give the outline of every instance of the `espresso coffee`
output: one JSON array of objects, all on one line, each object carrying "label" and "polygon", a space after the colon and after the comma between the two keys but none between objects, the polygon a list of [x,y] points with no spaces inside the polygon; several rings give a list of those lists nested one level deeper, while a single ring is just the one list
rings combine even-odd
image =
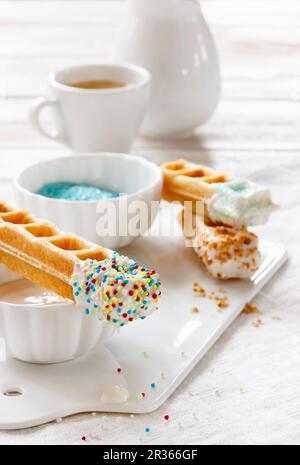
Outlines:
[{"label": "espresso coffee", "polygon": [[69,84],[69,86],[84,89],[108,89],[125,87],[125,84],[121,82],[109,80],[90,80],[86,81],[82,81]]}]

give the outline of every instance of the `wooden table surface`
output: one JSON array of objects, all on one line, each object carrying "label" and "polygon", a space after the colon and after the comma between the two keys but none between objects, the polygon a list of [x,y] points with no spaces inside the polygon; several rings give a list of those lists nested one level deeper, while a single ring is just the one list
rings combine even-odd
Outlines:
[{"label": "wooden table surface", "polygon": [[[223,86],[222,100],[214,117],[191,138],[179,141],[153,141],[137,138],[132,152],[159,162],[181,156],[206,163],[262,181],[273,189],[275,199],[284,207],[260,232],[263,237],[289,243],[291,261],[256,300],[262,309],[263,326],[256,330],[251,324],[253,316],[241,316],[164,407],[149,416],[132,418],[114,415],[78,416],[62,422],[22,432],[0,432],[0,443],[80,443],[82,435],[100,430],[102,444],[122,444],[142,442],[152,444],[243,443],[300,443],[299,394],[300,373],[298,352],[300,344],[299,304],[297,266],[300,270],[298,237],[300,153],[300,2],[296,0],[203,0],[201,4],[206,18],[214,34],[222,64]],[[45,78],[54,69],[74,63],[98,61],[109,57],[120,22],[123,16],[124,0],[79,0],[43,1],[11,0],[0,3],[0,196],[8,199],[11,195],[11,176],[29,163],[65,153],[64,148],[41,137],[32,130],[28,122],[28,109],[33,99],[46,91]],[[166,413],[171,416],[167,426],[162,418]],[[151,426],[151,434],[144,434],[145,424]]]}]

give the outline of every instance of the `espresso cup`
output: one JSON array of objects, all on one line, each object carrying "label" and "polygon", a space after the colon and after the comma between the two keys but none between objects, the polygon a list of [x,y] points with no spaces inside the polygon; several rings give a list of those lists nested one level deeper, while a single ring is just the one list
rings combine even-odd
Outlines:
[{"label": "espresso cup", "polygon": [[[139,129],[146,111],[151,89],[151,75],[147,70],[141,67],[129,64],[105,64],[72,66],[58,71],[50,75],[48,81],[52,96],[38,98],[32,105],[30,113],[30,120],[33,127],[44,136],[50,139],[61,143],[69,147],[74,151],[94,152],[98,151],[115,152],[128,152]],[[50,133],[41,121],[41,111],[46,107],[51,108],[56,129]],[[85,83],[91,83],[100,82],[99,88],[85,88]]]}]

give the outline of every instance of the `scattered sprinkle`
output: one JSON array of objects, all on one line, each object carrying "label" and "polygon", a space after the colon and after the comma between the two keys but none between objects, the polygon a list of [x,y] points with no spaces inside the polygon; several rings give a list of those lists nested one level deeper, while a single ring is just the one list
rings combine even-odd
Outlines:
[{"label": "scattered sprinkle", "polygon": [[261,319],[257,319],[258,320],[254,320],[252,323],[252,325],[256,328],[258,328],[263,325],[263,323]]},{"label": "scattered sprinkle", "polygon": [[[194,294],[195,297],[203,298],[207,298],[208,299],[216,302],[218,311],[220,311],[224,309],[229,307],[229,300],[225,289],[221,287],[219,288],[219,292],[221,295],[214,291],[209,293],[206,290],[200,283],[195,282],[192,287]],[[200,309],[197,307],[193,307],[192,310],[193,313],[199,313]]]},{"label": "scattered sprinkle", "polygon": [[87,437],[86,436],[82,436],[81,439],[82,441],[86,441],[87,439]]},{"label": "scattered sprinkle", "polygon": [[150,432],[150,428],[148,427],[146,427],[145,430],[146,433],[149,433]]},{"label": "scattered sprinkle", "polygon": [[193,307],[191,310],[192,313],[196,314],[200,313],[200,311],[199,307]]},{"label": "scattered sprinkle", "polygon": [[156,388],[156,384],[155,383],[151,383],[150,386],[153,390],[154,389]]},{"label": "scattered sprinkle", "polygon": [[122,369],[121,368],[117,368],[117,372],[119,375],[122,371]]},{"label": "scattered sprinkle", "polygon": [[244,308],[242,312],[244,314],[259,314],[261,313],[259,309],[256,305],[248,303],[247,303]]},{"label": "scattered sprinkle", "polygon": [[206,290],[202,287],[200,283],[196,282],[193,285],[193,290],[196,297],[205,297],[206,295]]},{"label": "scattered sprinkle", "polygon": [[169,415],[165,415],[164,418],[165,421],[168,421],[169,419]]},{"label": "scattered sprinkle", "polygon": [[240,393],[243,394],[247,393],[246,392],[246,389],[243,387],[240,388]]},{"label": "scattered sprinkle", "polygon": [[221,310],[229,307],[228,298],[226,297],[219,299],[221,298],[216,297],[218,308],[219,309]]}]

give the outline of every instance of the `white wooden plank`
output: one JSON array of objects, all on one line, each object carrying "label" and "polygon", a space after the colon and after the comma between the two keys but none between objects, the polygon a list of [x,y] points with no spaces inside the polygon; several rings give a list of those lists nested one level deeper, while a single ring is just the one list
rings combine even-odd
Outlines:
[{"label": "white wooden plank", "polygon": [[0,32],[0,57],[15,57],[52,56],[56,57],[65,56],[77,57],[82,56],[93,57],[98,53],[103,53],[103,50],[109,53],[109,47],[113,44],[115,29],[103,27],[96,27],[61,25],[48,25],[44,26],[39,24],[32,27],[25,28],[13,25],[6,25],[1,27]]},{"label": "white wooden plank", "polygon": [[[136,146],[141,147],[192,149],[221,150],[225,149],[242,150],[257,150],[261,149],[272,150],[300,150],[300,105],[292,102],[262,101],[222,101],[215,115],[206,125],[199,129],[196,135],[187,139],[176,141],[150,141],[142,138],[138,140]],[[18,147],[23,148],[26,144],[30,147],[57,147],[54,143],[50,142],[37,134],[31,129],[27,119],[29,101],[4,99],[0,105],[0,148]]]},{"label": "white wooden plank", "polygon": [[[44,91],[46,77],[50,71],[61,67],[80,62],[87,63],[108,59],[112,52],[116,32],[114,28],[102,28],[99,33],[95,28],[89,29],[78,27],[49,27],[45,29],[39,26],[27,30],[23,38],[23,31],[15,27],[0,28],[0,96],[32,96],[37,95]],[[292,31],[286,29],[280,31],[280,41],[271,29],[255,32],[251,29],[242,29],[237,28],[233,31],[222,28],[214,32],[221,60],[224,85],[224,97],[229,98],[260,98],[293,99],[299,94],[300,58],[300,28]],[[80,39],[83,34],[85,39]]]},{"label": "white wooden plank", "polygon": [[[32,24],[49,23],[98,24],[116,23],[121,19],[126,8],[126,2],[118,0],[110,0],[92,1],[88,0],[72,1],[21,1],[0,1],[0,24]],[[279,26],[296,26],[300,24],[300,5],[298,0],[279,1],[261,0],[201,0],[202,9],[208,21],[214,24],[240,26],[252,24],[254,27],[263,26],[275,27]]]},{"label": "white wooden plank", "polygon": [[[34,96],[44,92],[46,75],[52,70],[72,63],[96,61],[108,58],[113,47],[114,37],[117,33],[116,26],[123,16],[120,12],[120,1],[81,1],[71,2],[43,1],[43,8],[32,1],[5,1],[0,3],[0,20],[3,24],[0,30],[0,96]],[[299,18],[300,1],[290,1],[287,9],[285,2],[267,1],[214,0],[203,2],[203,6],[211,20],[221,58],[224,83],[224,98],[284,99],[291,100],[299,97],[300,55],[300,30],[292,18]],[[69,11],[72,3],[72,15]]]},{"label": "white wooden plank", "polygon": [[[222,60],[223,88],[223,98],[228,99],[257,99],[296,100],[300,98],[300,71],[296,70],[292,62],[293,72],[287,67],[281,68],[274,62],[272,69],[258,65],[247,74],[242,62],[234,66],[234,58],[232,55],[232,64],[223,55]],[[39,58],[7,60],[0,60],[0,97],[10,97],[14,98],[25,97],[35,97],[47,92],[46,78],[54,70],[77,63],[89,63],[92,59],[85,56],[77,59],[66,57],[56,58],[58,57],[39,59]],[[98,61],[105,60],[107,56],[98,54],[92,61]],[[257,69],[257,73],[253,72]]]},{"label": "white wooden plank", "polygon": [[[49,25],[37,24],[31,27],[27,27],[12,24],[0,26],[0,57],[67,56],[94,56],[99,52],[108,52],[113,45],[118,33],[118,27],[106,26],[61,24]],[[276,59],[276,54],[279,54],[279,58],[283,58],[285,54],[299,53],[300,27],[285,27],[277,28],[269,27],[253,28],[252,26],[228,27],[213,26],[212,30],[215,34],[220,50],[224,49],[234,54],[239,53],[242,59],[243,53],[251,62],[262,57]]]}]

